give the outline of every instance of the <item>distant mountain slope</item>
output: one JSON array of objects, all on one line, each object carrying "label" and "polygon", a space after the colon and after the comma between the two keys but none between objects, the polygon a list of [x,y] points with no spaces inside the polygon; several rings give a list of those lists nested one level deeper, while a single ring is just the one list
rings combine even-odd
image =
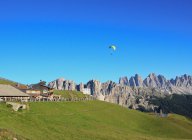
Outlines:
[{"label": "distant mountain slope", "polygon": [[[155,89],[160,92],[164,94],[175,94],[173,93],[180,94],[192,94],[192,76],[185,74],[181,76],[176,76],[176,78],[174,79],[166,79],[165,76],[161,75],[157,75],[153,73],[150,73],[143,81],[142,77],[137,74],[129,79],[127,76],[119,78],[119,83],[114,82],[110,80],[106,82],[103,83],[99,81],[95,80],[91,80],[87,82],[84,86],[90,88],[91,90],[91,94],[95,96],[100,95],[107,95],[114,94],[115,91],[117,94],[121,92],[121,93],[126,94],[126,93],[137,94],[133,91],[131,91],[131,88],[136,88]],[[58,79],[53,81],[48,84],[51,87],[60,90],[75,90],[80,85],[76,85],[75,81],[69,80],[65,80],[64,78],[60,78]]]},{"label": "distant mountain slope", "polygon": [[4,78],[0,78],[0,84],[15,85],[17,84],[18,83]]},{"label": "distant mountain slope", "polygon": [[10,108],[7,108],[5,104],[0,104],[1,116],[0,123],[0,127],[5,129],[10,130],[19,135],[32,140],[93,140],[127,140],[131,139],[138,140],[173,140],[192,139],[192,121],[178,115],[171,115],[167,118],[161,118],[153,115],[140,112],[134,110],[130,110],[126,109],[114,104],[98,101],[87,101],[83,102],[55,102],[53,103],[49,102],[29,103],[30,109],[22,112],[12,112]]},{"label": "distant mountain slope", "polygon": [[27,86],[23,84],[10,80],[0,77],[0,84],[10,85],[18,88],[23,89],[27,88]]},{"label": "distant mountain slope", "polygon": [[[172,109],[172,100],[170,100],[169,108],[168,112],[172,112],[181,114],[192,118],[192,113],[185,113],[192,110],[190,110],[192,105],[189,100],[184,100],[188,102],[184,103],[182,97],[182,95],[192,95],[192,76],[185,74],[181,76],[177,76],[176,78],[172,79],[167,79],[162,75],[157,75],[151,72],[143,81],[142,77],[137,74],[129,78],[125,76],[120,78],[118,83],[109,80],[109,81],[103,83],[97,80],[91,80],[86,83],[77,85],[74,81],[70,80],[65,80],[64,78],[60,78],[49,83],[49,87],[54,88],[58,90],[78,90],[82,91],[86,88],[90,89],[92,95],[98,99],[104,101],[112,103],[118,104],[127,108],[135,109],[137,110],[154,112],[158,108],[160,104],[158,103],[159,98],[166,98],[168,99],[170,95],[176,94],[181,95],[181,100],[179,97],[173,102],[180,106],[180,111],[178,111],[179,107]],[[150,102],[154,97],[158,102]],[[162,106],[166,105],[164,102]],[[181,101],[183,102],[183,106],[182,106]],[[167,106],[163,107],[164,108]]]},{"label": "distant mountain slope", "polygon": [[167,96],[164,98],[162,98],[158,97],[160,98],[157,97],[150,100],[150,102],[154,105],[156,105],[160,107],[164,113],[175,113],[186,116],[192,118],[192,95],[182,95],[175,94]]}]

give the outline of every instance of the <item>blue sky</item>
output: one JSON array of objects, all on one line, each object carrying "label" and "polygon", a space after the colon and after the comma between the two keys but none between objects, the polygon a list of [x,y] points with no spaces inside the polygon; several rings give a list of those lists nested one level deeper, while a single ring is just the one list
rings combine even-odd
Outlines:
[{"label": "blue sky", "polygon": [[[157,74],[162,74],[169,78],[186,73],[192,75],[192,4],[192,0],[77,0],[24,0],[8,0],[4,1],[0,1],[0,60],[0,76],[24,83],[37,83],[40,79],[50,81],[60,77],[75,80],[77,83],[82,81],[86,82],[91,79],[97,79],[103,82],[109,80],[118,81],[119,76],[131,76],[137,73],[144,77],[153,72]],[[117,45],[117,51],[111,56],[108,46],[113,44]]]}]

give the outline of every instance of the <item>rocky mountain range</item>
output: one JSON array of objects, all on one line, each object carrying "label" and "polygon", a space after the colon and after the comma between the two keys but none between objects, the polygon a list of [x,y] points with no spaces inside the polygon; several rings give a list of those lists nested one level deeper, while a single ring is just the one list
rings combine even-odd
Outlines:
[{"label": "rocky mountain range", "polygon": [[90,89],[91,93],[91,95],[95,97],[100,100],[118,104],[125,107],[135,109],[140,109],[142,108],[149,111],[154,111],[157,106],[153,104],[150,103],[151,99],[158,97],[165,97],[169,95],[176,94],[191,94],[192,96],[192,76],[187,75],[187,74],[180,76],[178,76],[174,79],[167,79],[162,75],[157,75],[153,73],[150,73],[143,81],[142,77],[137,74],[136,75],[131,77],[132,78],[125,77],[127,76],[119,78],[119,83],[114,82],[112,81],[108,81],[104,83],[102,83],[99,81],[95,80],[91,80],[85,84],[82,83],[78,85],[73,81],[69,80],[65,80],[64,78],[60,78],[48,84],[49,87],[54,88],[58,90],[76,90],[83,91],[84,87]]},{"label": "rocky mountain range", "polygon": [[[148,77],[143,80],[142,77],[137,74],[129,79],[126,76],[124,77],[119,78],[119,83],[111,82],[113,81],[108,81],[104,83],[100,83],[102,82],[96,80],[92,80],[82,86],[82,82],[81,84],[82,89],[83,87],[90,88],[91,90],[91,94],[94,95],[102,94],[105,95],[109,95],[112,90],[117,87],[122,88],[126,88],[124,87],[131,88],[144,88],[155,89],[166,94],[174,94],[172,93],[181,94],[192,94],[192,76],[190,76],[186,74],[179,77],[178,75],[175,79],[169,79],[171,80],[166,79],[163,75],[156,75],[152,73],[148,75]],[[64,78],[60,78],[56,80],[49,83],[48,86],[59,90],[81,90],[78,88],[80,85],[77,85],[74,81],[70,80],[65,80]],[[117,94],[121,92],[117,91]]]},{"label": "rocky mountain range", "polygon": [[76,85],[74,81],[70,80],[64,80],[64,78],[60,78],[56,80],[49,83],[48,86],[55,89],[60,90],[77,90],[76,87]]}]

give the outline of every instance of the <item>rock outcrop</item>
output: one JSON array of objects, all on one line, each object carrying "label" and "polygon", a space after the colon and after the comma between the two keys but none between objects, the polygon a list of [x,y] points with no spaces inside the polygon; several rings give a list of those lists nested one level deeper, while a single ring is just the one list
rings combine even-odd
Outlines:
[{"label": "rock outcrop", "polygon": [[54,89],[58,89],[57,84],[57,82],[55,81],[53,81],[48,84],[49,87]]},{"label": "rock outcrop", "polygon": [[63,90],[64,88],[64,80],[65,82],[64,78],[61,78],[56,80],[57,86],[58,91],[59,90]]},{"label": "rock outcrop", "polygon": [[186,75],[186,74],[180,77],[177,76],[174,83],[175,83],[175,86],[180,87],[188,87],[192,86],[192,76]]},{"label": "rock outcrop", "polygon": [[86,84],[86,87],[90,89],[91,89],[91,95],[92,95],[98,99],[104,101],[104,97],[105,98],[103,94],[101,92],[101,82],[96,80],[92,80],[90,81]]},{"label": "rock outcrop", "polygon": [[[83,91],[84,87],[92,89],[91,90],[91,94],[95,96],[101,94],[105,96],[106,95],[113,94],[114,91],[117,93],[115,94],[121,94],[121,93],[125,94],[127,91],[122,90],[127,88],[125,87],[140,88],[150,88],[148,89],[155,88],[159,92],[167,94],[177,93],[180,94],[188,93],[186,94],[192,94],[192,76],[186,75],[178,76],[174,79],[167,80],[163,75],[159,75],[157,76],[153,73],[151,73],[143,82],[142,77],[137,74],[129,79],[126,77],[121,77],[118,84],[114,82],[110,81],[103,83],[100,82],[96,80],[92,80],[90,81],[86,84],[81,83],[81,84],[76,86],[75,82],[70,80],[65,80],[64,78],[60,78],[48,84],[49,87],[59,90],[76,90]],[[117,88],[120,90],[113,90]]]},{"label": "rock outcrop", "polygon": [[137,74],[129,79],[126,77],[122,77],[119,79],[119,83],[114,82],[112,81],[108,81],[104,83],[99,82],[101,81],[93,80],[89,81],[86,85],[82,83],[76,86],[76,84],[72,81],[61,78],[49,83],[49,86],[56,89],[61,90],[75,90],[82,91],[85,87],[90,89],[91,91],[91,95],[95,97],[100,100],[109,102],[121,105],[122,106],[129,108],[141,110],[155,110],[156,106],[152,104],[150,104],[149,100],[155,97],[164,97],[168,95],[176,93],[177,94],[192,94],[192,76],[186,75],[186,74],[182,76],[178,76],[174,79],[167,80],[163,75],[157,75],[153,73],[152,73],[144,80],[142,80],[142,77]]},{"label": "rock outcrop", "polygon": [[166,89],[169,85],[170,86],[169,84],[168,86],[167,80],[163,75],[159,75],[157,76],[158,82],[158,88]]},{"label": "rock outcrop", "polygon": [[84,85],[85,84],[81,83],[80,84],[76,86],[76,89],[81,92],[85,91],[84,90]]},{"label": "rock outcrop", "polygon": [[89,87],[91,90],[91,95],[96,95],[101,93],[101,82],[96,80],[92,80],[90,81],[86,84],[88,89]]},{"label": "rock outcrop", "polygon": [[27,105],[13,102],[6,102],[6,104],[12,106],[12,108],[14,111],[18,111],[19,109],[23,110],[27,109]]},{"label": "rock outcrop", "polygon": [[130,78],[129,82],[131,87],[143,87],[143,82],[142,77],[137,74],[135,76]]},{"label": "rock outcrop", "polygon": [[119,78],[119,83],[120,85],[124,85],[129,86],[129,82],[128,77],[124,76],[126,77],[123,77]]},{"label": "rock outcrop", "polygon": [[68,80],[66,80],[63,82],[64,90],[73,90],[71,91],[76,90],[76,85],[74,81]]},{"label": "rock outcrop", "polygon": [[159,84],[158,77],[153,73],[151,73],[144,81],[144,85],[147,87],[151,88],[155,88],[160,87],[160,82]]},{"label": "rock outcrop", "polygon": [[51,89],[52,88],[59,90],[76,90],[76,85],[74,81],[70,80],[64,80],[64,78],[60,78],[56,80],[49,83],[48,85]]}]

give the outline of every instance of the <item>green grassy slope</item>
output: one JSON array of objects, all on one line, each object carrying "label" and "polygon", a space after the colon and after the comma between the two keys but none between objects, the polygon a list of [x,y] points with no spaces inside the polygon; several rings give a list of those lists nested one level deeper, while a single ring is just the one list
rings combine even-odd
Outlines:
[{"label": "green grassy slope", "polygon": [[128,140],[132,139],[137,140],[153,140],[176,139],[174,140],[183,139],[192,139],[192,122],[184,117],[176,115],[172,115],[167,118],[160,118],[155,116],[132,110],[129,110],[113,104],[97,101],[87,101],[83,102],[60,102],[56,103],[46,102],[30,103],[30,109],[22,112],[14,112],[4,104],[0,104],[0,127],[11,131],[15,133],[20,136],[30,139],[35,140],[103,140]]},{"label": "green grassy slope", "polygon": [[27,140],[27,139],[17,135],[12,132],[5,129],[0,129],[0,140],[13,140],[15,138],[21,140]]},{"label": "green grassy slope", "polygon": [[[6,85],[10,85],[16,87],[17,83],[18,82],[16,82],[2,78],[0,78],[0,84]],[[22,89],[26,89],[27,87],[27,86],[23,84],[19,84],[18,88]]]},{"label": "green grassy slope", "polygon": [[12,85],[16,85],[16,83],[8,80],[2,79],[0,79],[0,84]]},{"label": "green grassy slope", "polygon": [[54,90],[54,94],[59,95],[63,96],[62,97],[70,99],[75,98],[85,98],[89,96],[82,93],[83,92],[75,91],[71,91],[61,90],[63,91],[58,90]]}]

